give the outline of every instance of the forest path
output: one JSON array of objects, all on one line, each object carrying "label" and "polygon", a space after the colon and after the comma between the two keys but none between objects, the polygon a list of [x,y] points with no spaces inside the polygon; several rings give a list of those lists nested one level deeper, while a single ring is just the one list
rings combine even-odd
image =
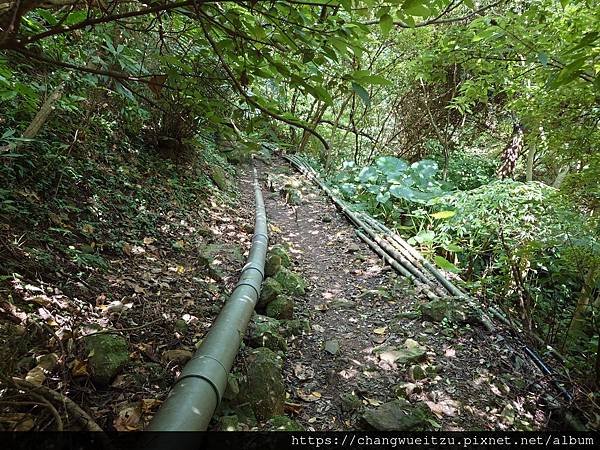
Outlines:
[{"label": "forest path", "polygon": [[[549,420],[539,406],[539,398],[545,388],[536,383],[528,383],[535,368],[519,357],[516,344],[504,336],[486,333],[483,328],[441,322],[435,323],[423,321],[418,313],[419,305],[428,300],[407,281],[400,277],[358,238],[352,225],[337,211],[320,190],[278,158],[268,163],[258,162],[270,229],[270,244],[287,243],[296,266],[292,269],[303,274],[308,286],[306,295],[295,299],[295,317],[309,318],[312,332],[288,340],[284,376],[288,394],[287,411],[308,430],[356,430],[364,427],[360,410],[366,408],[375,409],[385,403],[400,397],[413,403],[427,405],[432,412],[432,427],[447,430],[508,429],[540,429]],[[301,205],[292,208],[278,192],[269,192],[265,187],[268,174],[285,175],[301,183]],[[422,359],[402,364],[393,357],[416,345],[426,353]]]}]

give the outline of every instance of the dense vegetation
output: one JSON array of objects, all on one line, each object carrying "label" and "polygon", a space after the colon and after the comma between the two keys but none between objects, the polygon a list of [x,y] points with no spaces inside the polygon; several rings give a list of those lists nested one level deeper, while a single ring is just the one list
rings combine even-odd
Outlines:
[{"label": "dense vegetation", "polygon": [[[595,0],[375,0],[193,1],[0,1],[0,219],[2,279],[6,286],[20,278],[50,277],[48,269],[59,263],[66,268],[62,275],[75,284],[94,271],[107,269],[108,255],[124,252],[124,241],[139,242],[161,224],[165,211],[158,206],[209,202],[217,193],[206,189],[222,177],[208,169],[240,161],[269,141],[290,152],[304,153],[345,199],[386,221],[444,269],[459,276],[484,304],[498,306],[542,347],[549,344],[562,353],[581,389],[579,399],[596,405],[600,380],[600,215],[600,4]],[[142,234],[124,237],[134,220]],[[169,189],[154,192],[149,187],[161,184]],[[109,215],[111,227],[102,226]]]}]

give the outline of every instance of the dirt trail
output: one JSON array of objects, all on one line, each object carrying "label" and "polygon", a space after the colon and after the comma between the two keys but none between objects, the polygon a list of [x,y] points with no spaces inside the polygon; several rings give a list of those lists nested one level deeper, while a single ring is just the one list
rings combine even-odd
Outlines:
[{"label": "dirt trail", "polygon": [[[427,300],[415,288],[384,264],[355,234],[354,229],[314,185],[305,180],[282,161],[274,159],[270,164],[258,163],[263,183],[268,173],[285,173],[303,181],[301,205],[294,208],[288,205],[280,195],[264,189],[267,214],[271,229],[270,243],[288,243],[295,260],[294,270],[304,275],[308,285],[306,297],[296,299],[295,316],[310,319],[312,332],[290,340],[284,371],[289,398],[287,404],[288,412],[308,430],[346,430],[363,428],[359,412],[352,411],[351,401],[342,401],[344,395],[355,394],[366,408],[373,408],[401,396],[413,403],[424,402],[433,412],[433,427],[439,426],[446,430],[505,429],[538,429],[544,427],[548,419],[539,406],[539,399],[545,388],[542,383],[530,382],[535,369],[512,350],[515,344],[504,336],[486,333],[483,328],[423,321],[416,313],[419,304]],[[386,357],[381,348],[406,348],[407,340],[410,347],[413,340],[426,347],[426,360],[419,365],[425,370],[426,379],[411,380],[410,366],[416,363],[400,364]]]}]

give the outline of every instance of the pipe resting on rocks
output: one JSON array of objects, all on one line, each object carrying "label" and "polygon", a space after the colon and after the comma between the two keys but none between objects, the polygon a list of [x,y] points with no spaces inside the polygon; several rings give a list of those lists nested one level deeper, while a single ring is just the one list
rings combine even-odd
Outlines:
[{"label": "pipe resting on rocks", "polygon": [[193,358],[186,364],[171,390],[170,394],[150,424],[148,431],[202,431],[206,430],[213,415],[223,396],[227,385],[228,375],[239,349],[243,337],[259,296],[264,275],[264,267],[268,243],[266,212],[257,174],[254,167],[255,219],[255,231],[247,262],[242,271],[240,279]]}]

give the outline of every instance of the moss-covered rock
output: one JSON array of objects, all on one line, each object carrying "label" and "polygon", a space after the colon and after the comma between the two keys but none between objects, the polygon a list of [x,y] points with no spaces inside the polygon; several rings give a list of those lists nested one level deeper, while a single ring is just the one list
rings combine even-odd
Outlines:
[{"label": "moss-covered rock", "polygon": [[222,397],[226,400],[235,400],[240,394],[240,387],[239,374],[232,372],[227,377],[227,385],[225,388],[225,392]]},{"label": "moss-covered rock", "polygon": [[303,427],[295,421],[286,416],[282,415],[280,416],[276,416],[272,418],[269,422],[269,431],[305,431]]},{"label": "moss-covered rock", "polygon": [[447,316],[449,308],[448,302],[442,299],[436,299],[424,304],[420,305],[420,310],[422,318],[434,322],[440,322]]},{"label": "moss-covered rock", "polygon": [[283,415],[283,410],[285,399],[285,391],[282,373],[282,367],[283,363],[280,357],[270,349],[262,347],[251,351],[246,361],[246,378],[241,387],[241,396],[252,408],[257,419],[260,420],[267,420],[275,416]]},{"label": "moss-covered rock", "polygon": [[119,335],[104,333],[90,335],[85,337],[83,342],[88,358],[88,366],[90,369],[92,381],[100,385],[108,385],[119,372],[130,360],[127,341]]},{"label": "moss-covered rock", "polygon": [[294,301],[289,296],[279,295],[277,298],[269,303],[266,308],[266,315],[273,318],[278,319],[292,319],[294,311]]},{"label": "moss-covered rock", "polygon": [[273,278],[275,280],[282,286],[284,292],[294,295],[304,295],[306,286],[305,281],[297,274],[283,267]]},{"label": "moss-covered rock", "polygon": [[426,429],[430,415],[428,407],[421,403],[413,405],[404,399],[397,399],[379,406],[378,408],[366,410],[362,417],[365,422],[372,428],[381,431],[422,431]]},{"label": "moss-covered rock", "polygon": [[276,280],[272,278],[267,278],[263,283],[260,296],[258,300],[257,307],[260,308],[264,308],[271,302],[276,299],[279,295],[283,293],[283,288],[280,283]]},{"label": "moss-covered rock", "polygon": [[219,418],[219,431],[239,431],[239,418],[235,415],[226,415],[228,416],[223,416]]},{"label": "moss-covered rock", "polygon": [[287,343],[285,339],[280,333],[280,329],[281,325],[279,321],[273,318],[261,315],[255,315],[250,323],[248,328],[247,339],[248,344],[253,347],[266,347],[274,351],[282,350],[283,351],[287,351]]},{"label": "moss-covered rock", "polygon": [[309,320],[300,318],[301,319],[295,319],[283,321],[281,324],[282,326],[281,332],[283,336],[299,336],[305,333],[307,334],[311,332],[311,326]]},{"label": "moss-covered rock", "polygon": [[284,245],[279,244],[272,246],[269,252],[269,256],[278,256],[281,260],[281,264],[288,269],[291,265],[291,259],[289,255],[288,250]]},{"label": "moss-covered rock", "polygon": [[342,412],[350,413],[361,410],[363,406],[361,399],[353,393],[345,393],[340,396],[340,400],[341,404],[340,404]]},{"label": "moss-covered rock", "polygon": [[166,363],[171,363],[176,364],[182,366],[193,357],[193,353],[191,351],[184,349],[171,349],[173,350],[168,350],[163,353],[162,358]]},{"label": "moss-covered rock", "polygon": [[282,266],[282,261],[280,256],[276,255],[270,255],[267,259],[265,263],[265,276],[270,277],[274,276],[280,269]]},{"label": "moss-covered rock", "polygon": [[227,179],[227,175],[223,168],[219,166],[213,166],[211,170],[211,178],[218,188],[222,190],[226,190],[228,186]]}]

